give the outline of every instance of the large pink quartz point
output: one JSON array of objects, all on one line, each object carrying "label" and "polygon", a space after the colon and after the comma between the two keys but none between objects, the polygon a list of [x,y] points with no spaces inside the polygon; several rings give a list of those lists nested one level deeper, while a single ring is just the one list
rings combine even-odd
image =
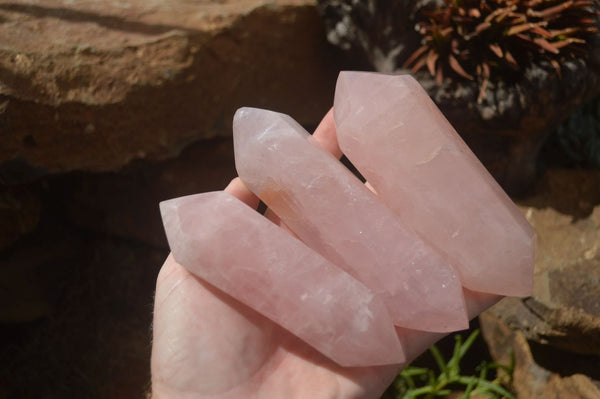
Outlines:
[{"label": "large pink quartz point", "polygon": [[464,286],[470,290],[512,296],[527,296],[532,290],[535,232],[520,212],[459,136],[418,83],[410,75],[390,75],[356,72],[342,72],[337,81],[334,110],[338,139],[341,149],[375,189],[380,197],[400,218],[447,255],[447,259],[456,267]]},{"label": "large pink quartz point", "polygon": [[175,260],[191,272],[276,322],[342,366],[366,366],[401,363],[405,358],[394,328],[383,303],[365,286],[271,222],[234,197],[224,192],[213,192],[174,199],[160,203],[160,207],[169,244]]},{"label": "large pink quartz point", "polygon": [[235,115],[233,124],[236,167],[241,178],[250,190],[256,194],[278,215],[293,232],[311,248],[358,279],[383,298],[395,323],[400,326],[421,330],[444,332],[466,328],[468,323],[461,286],[458,277],[442,256],[402,223],[388,208],[336,159],[324,149],[311,142],[311,136],[289,116],[271,111],[249,108],[240,108]]}]

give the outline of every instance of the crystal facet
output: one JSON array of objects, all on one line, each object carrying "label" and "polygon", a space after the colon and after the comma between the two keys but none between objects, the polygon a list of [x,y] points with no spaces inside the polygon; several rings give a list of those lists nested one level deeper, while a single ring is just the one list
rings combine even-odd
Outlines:
[{"label": "crystal facet", "polygon": [[168,240],[175,260],[191,272],[276,322],[342,366],[366,366],[401,363],[405,358],[393,325],[382,302],[368,288],[234,197],[224,192],[213,192],[169,200],[161,203],[160,207]]},{"label": "crystal facet", "polygon": [[434,250],[411,229],[406,227],[389,209],[336,159],[312,141],[311,136],[291,118],[286,115],[260,109],[242,108],[237,111],[233,122],[236,166],[240,176],[249,189],[259,196],[308,246],[355,277],[383,298],[395,324],[414,329],[443,332],[466,328],[468,323],[461,285],[457,275],[438,252]]},{"label": "crystal facet", "polygon": [[342,72],[338,78],[334,106],[336,128],[341,149],[375,189],[383,202],[438,249],[445,253],[450,263],[455,266],[465,287],[475,291],[514,296],[527,296],[532,291],[535,233],[524,217],[459,136],[418,83],[408,75],[390,75],[356,72]]}]

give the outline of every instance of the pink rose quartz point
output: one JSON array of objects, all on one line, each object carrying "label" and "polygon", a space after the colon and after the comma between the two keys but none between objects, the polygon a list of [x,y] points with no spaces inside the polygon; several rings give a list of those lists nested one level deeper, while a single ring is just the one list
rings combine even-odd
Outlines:
[{"label": "pink rose quartz point", "polygon": [[342,366],[369,366],[402,363],[404,356],[396,332],[383,303],[366,287],[236,198],[224,192],[213,192],[173,199],[160,204],[166,234],[175,260],[191,272],[267,317],[303,340],[329,358]]},{"label": "pink rose quartz point", "polygon": [[419,84],[410,75],[390,75],[356,72],[341,72],[338,78],[334,106],[334,112],[339,145],[345,154],[374,188],[383,202],[445,255],[447,259],[456,269],[464,286],[470,290],[511,296],[526,296],[532,293],[535,233],[528,222],[452,127]]},{"label": "pink rose quartz point", "polygon": [[253,108],[240,108],[235,115],[233,124],[236,167],[241,178],[248,188],[260,197],[291,230],[312,249],[356,278],[382,297],[395,324],[407,328],[430,331],[447,332],[469,327],[460,280],[440,254],[400,221],[390,210],[334,157],[316,144],[305,130],[287,115]]}]

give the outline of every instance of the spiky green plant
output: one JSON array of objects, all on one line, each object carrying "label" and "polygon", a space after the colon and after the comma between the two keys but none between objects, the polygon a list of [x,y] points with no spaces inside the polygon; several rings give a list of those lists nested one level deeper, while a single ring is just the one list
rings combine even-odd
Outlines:
[{"label": "spiky green plant", "polygon": [[421,10],[416,28],[422,36],[422,45],[405,61],[405,66],[412,68],[413,73],[426,67],[439,84],[448,73],[471,81],[477,79],[480,83],[480,101],[489,82],[494,77],[510,74],[510,71],[519,71],[531,62],[546,60],[560,75],[560,62],[566,58],[585,57],[588,51],[586,45],[591,35],[598,33],[598,12],[599,0],[444,0],[446,6]]},{"label": "spiky green plant", "polygon": [[[479,335],[479,330],[475,330],[464,342],[461,335],[455,335],[455,346],[451,357],[447,362],[435,344],[429,349],[439,369],[439,374],[428,368],[408,366],[400,373],[393,385],[395,391],[394,396],[398,399],[425,399],[446,396],[458,390],[463,391],[459,399],[466,399],[478,396],[483,396],[494,399],[516,399],[514,395],[503,386],[511,384],[515,364],[513,355],[509,365],[483,362],[477,367],[478,375],[465,375],[461,373],[461,362]],[[490,376],[491,372],[495,372],[495,376]]]}]

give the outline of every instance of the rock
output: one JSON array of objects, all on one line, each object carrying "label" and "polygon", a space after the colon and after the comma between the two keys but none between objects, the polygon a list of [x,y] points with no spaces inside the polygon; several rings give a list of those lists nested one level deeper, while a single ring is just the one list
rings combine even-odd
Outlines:
[{"label": "rock", "polygon": [[77,263],[81,252],[80,247],[81,242],[70,232],[59,225],[54,226],[49,223],[43,223],[40,229],[28,236],[9,248],[2,251],[0,259],[0,323],[20,323],[32,321],[51,315],[55,310],[55,306],[61,295],[65,279],[73,272],[72,265]]},{"label": "rock", "polygon": [[174,156],[189,143],[205,138],[231,135],[231,119],[236,108],[243,105],[270,107],[292,114],[303,124],[316,125],[330,106],[338,60],[328,47],[314,4],[308,0],[280,0],[268,3],[257,0],[234,0],[194,3],[185,0],[109,2],[69,2],[51,0],[29,3],[0,0],[0,133],[0,182],[20,182],[46,174],[77,170],[114,171],[136,159],[163,159]]},{"label": "rock", "polygon": [[208,191],[222,190],[236,174],[234,163],[233,145],[232,138],[201,141],[192,145],[186,149],[175,159],[159,162],[137,161],[117,173],[88,174],[90,173],[68,174],[56,180],[53,191],[63,204],[67,204],[65,211],[69,220],[79,226],[92,230],[123,238],[137,240],[161,248],[168,248],[157,203],[166,199]]},{"label": "rock", "polygon": [[574,112],[552,132],[542,148],[540,161],[547,165],[551,165],[555,167],[567,167],[571,168],[575,167],[593,169],[600,169],[600,127],[600,95]]},{"label": "rock", "polygon": [[[572,358],[563,353],[554,351],[550,355],[551,363],[543,362],[539,357],[534,355],[533,346],[529,344],[525,335],[522,331],[509,329],[500,319],[496,318],[488,313],[484,313],[480,317],[481,326],[484,337],[487,341],[491,356],[496,360],[504,364],[510,364],[512,351],[515,359],[515,368],[513,376],[513,387],[517,397],[521,399],[592,399],[600,397],[600,391],[598,383],[591,380],[589,374],[593,373],[597,376],[597,360],[584,359],[583,369],[578,369],[577,366],[581,367],[581,360],[578,365]],[[555,367],[559,363],[563,363],[563,371]]]},{"label": "rock", "polygon": [[414,28],[414,19],[417,5],[421,6],[428,3],[434,3],[436,0],[412,0],[386,1],[368,0],[364,1],[342,0],[318,0],[318,9],[324,20],[327,31],[327,38],[333,44],[346,50],[350,50],[367,58],[369,62],[377,71],[390,72],[396,70],[400,60],[407,59],[410,55],[419,45],[419,36]]},{"label": "rock", "polygon": [[[600,170],[555,169],[551,169],[540,178],[534,193],[527,198],[518,201],[526,211],[529,208],[541,210],[545,208],[550,208],[555,210],[559,214],[572,217],[574,222],[589,217],[596,205],[600,204]],[[569,253],[571,247],[565,246],[562,248]],[[562,223],[567,223],[564,219]]]},{"label": "rock", "polygon": [[575,110],[600,93],[600,74],[597,66],[589,61],[579,59],[566,62],[568,66],[560,77],[541,66],[532,65],[520,75],[521,79],[510,85],[499,82],[489,86],[485,99],[480,104],[476,100],[478,91],[477,82],[459,83],[457,88],[449,82],[440,87],[435,86],[432,78],[423,71],[415,75],[427,90],[444,114],[492,174],[511,195],[522,197],[529,194],[533,187],[536,175],[538,155],[548,135],[552,131]]},{"label": "rock", "polygon": [[[124,399],[144,397],[144,391],[148,389],[152,311],[152,303],[158,271],[168,252],[130,241],[112,239],[80,230],[76,238],[56,232],[54,240],[48,231],[44,237],[49,245],[29,246],[29,257],[47,260],[38,271],[44,285],[50,286],[55,293],[50,316],[31,323],[3,324],[0,333],[4,344],[0,346],[0,358],[9,360],[10,366],[0,368],[0,391],[8,397],[53,397],[74,398],[83,397]],[[44,253],[53,244],[64,257],[50,257]],[[7,310],[3,301],[0,309]],[[60,238],[67,238],[61,246]],[[30,248],[40,248],[37,253]],[[67,259],[63,254],[72,254]]]},{"label": "rock", "polygon": [[538,192],[532,197],[521,202],[521,208],[537,233],[537,252],[533,294],[530,298],[506,298],[484,314],[480,319],[485,337],[495,360],[506,359],[508,348],[513,347],[517,356],[517,370],[515,374],[515,387],[520,398],[558,397],[575,398],[600,397],[600,374],[597,366],[600,359],[600,187],[600,171],[582,171],[550,170],[538,186]]},{"label": "rock", "polygon": [[524,300],[512,298],[503,301],[489,312],[505,321],[509,327],[523,330],[527,338],[545,344],[578,353],[600,355],[600,206],[597,206],[589,217],[574,222],[571,216],[561,214],[552,209],[535,210],[529,207],[525,212],[538,234],[538,250],[534,283],[533,296]]},{"label": "rock", "polygon": [[24,235],[31,232],[37,227],[40,215],[41,201],[36,189],[37,187],[20,186],[12,187],[6,187],[0,186],[0,250],[8,247]]}]

